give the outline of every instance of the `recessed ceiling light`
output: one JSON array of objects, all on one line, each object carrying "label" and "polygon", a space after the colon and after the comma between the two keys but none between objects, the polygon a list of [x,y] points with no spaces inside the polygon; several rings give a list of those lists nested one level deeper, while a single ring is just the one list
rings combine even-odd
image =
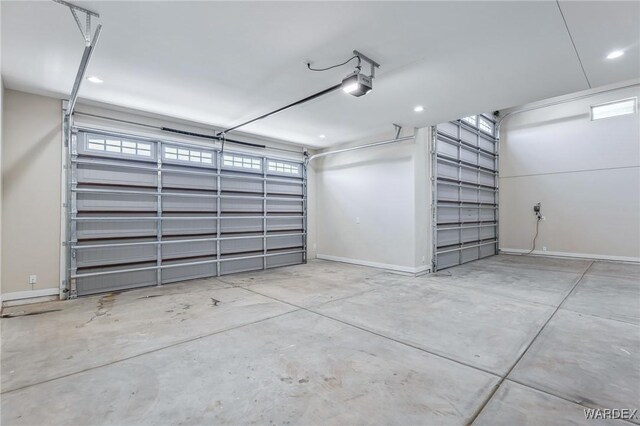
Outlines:
[{"label": "recessed ceiling light", "polygon": [[96,76],[91,76],[87,78],[87,80],[93,83],[99,84],[104,82],[103,81],[103,80]]},{"label": "recessed ceiling light", "polygon": [[607,59],[614,59],[624,55],[624,51],[620,50],[615,50],[607,55]]},{"label": "recessed ceiling light", "polygon": [[422,112],[424,109],[424,107],[419,105],[415,107],[414,108],[414,112]]},{"label": "recessed ceiling light", "polygon": [[327,137],[325,136],[327,135],[321,134],[320,133],[319,138],[323,139]]}]

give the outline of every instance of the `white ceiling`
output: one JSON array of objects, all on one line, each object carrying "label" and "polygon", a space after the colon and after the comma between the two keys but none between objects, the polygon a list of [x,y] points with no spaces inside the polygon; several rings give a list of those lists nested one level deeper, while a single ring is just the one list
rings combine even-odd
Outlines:
[{"label": "white ceiling", "polygon": [[[246,127],[242,131],[316,147],[327,146],[393,130],[391,123],[417,128],[482,111],[492,111],[581,90],[589,87],[556,1],[467,2],[182,2],[82,1],[79,5],[100,13],[103,32],[87,74],[105,79],[102,85],[83,83],[81,98],[182,118],[217,126],[229,127],[333,85],[354,68],[350,65],[322,73],[309,72],[303,62],[310,59],[315,66],[322,67],[346,60],[355,48],[381,63],[372,93],[358,99],[340,91]],[[51,1],[25,2],[2,1],[2,74],[6,88],[68,97],[85,44],[67,8]],[[560,4],[591,87],[640,77],[640,2],[564,2]],[[614,61],[604,59],[611,50],[624,48],[627,54]],[[415,105],[424,105],[422,114],[412,111]]]}]

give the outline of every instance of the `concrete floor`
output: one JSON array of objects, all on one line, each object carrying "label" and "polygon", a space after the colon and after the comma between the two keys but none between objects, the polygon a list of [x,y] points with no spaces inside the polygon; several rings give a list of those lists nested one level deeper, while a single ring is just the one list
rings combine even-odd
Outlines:
[{"label": "concrete floor", "polygon": [[585,419],[584,408],[640,408],[640,265],[500,255],[415,279],[369,268],[324,261],[312,261],[304,265],[59,302],[7,308],[2,319],[1,425],[170,424],[440,424],[610,424]]}]

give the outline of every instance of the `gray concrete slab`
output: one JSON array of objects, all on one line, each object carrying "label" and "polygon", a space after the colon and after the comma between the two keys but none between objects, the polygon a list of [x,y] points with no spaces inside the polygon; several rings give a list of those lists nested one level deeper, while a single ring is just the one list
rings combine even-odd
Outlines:
[{"label": "gray concrete slab", "polygon": [[590,275],[599,275],[633,279],[640,280],[640,264],[636,264],[619,262],[596,261],[589,270],[587,274]]},{"label": "gray concrete slab", "polygon": [[220,277],[222,282],[232,285],[245,287],[257,284],[263,284],[277,282],[284,280],[293,280],[297,282],[303,282],[306,280],[321,278],[329,282],[341,283],[348,285],[362,281],[368,278],[383,274],[386,274],[384,270],[345,263],[320,260],[314,259],[305,264],[269,269],[265,271],[258,271],[227,275]]},{"label": "gray concrete slab", "polygon": [[640,280],[629,278],[616,278],[608,276],[592,275],[586,275],[563,305],[564,308],[582,313],[590,314],[640,325]]},{"label": "gray concrete slab", "polygon": [[487,262],[473,262],[461,266],[440,271],[434,274],[426,275],[424,279],[434,280],[443,284],[474,289],[500,296],[505,296],[532,302],[558,306],[570,291],[582,274],[570,272],[549,271],[541,269],[505,267],[497,264],[491,264]]},{"label": "gray concrete slab", "polygon": [[475,426],[493,426],[502,425],[506,426],[523,425],[545,425],[549,426],[554,425],[560,426],[569,425],[620,425],[620,421],[608,420],[597,420],[587,419],[585,413],[585,407],[509,381],[504,381],[498,390],[473,424]]},{"label": "gray concrete slab", "polygon": [[254,272],[220,277],[219,280],[225,284],[243,287],[267,296],[271,297],[302,307],[310,307],[351,296],[378,288],[392,285],[399,282],[405,282],[414,278],[390,273],[382,270],[343,263],[318,260],[312,260],[306,265],[300,265],[284,268],[278,268],[264,272]]},{"label": "gray concrete slab", "polygon": [[29,313],[46,312],[42,314],[2,319],[1,387],[3,392],[118,360],[196,337],[285,313],[295,309],[290,306],[240,288],[220,288],[220,283],[201,282],[179,287],[170,285],[78,299],[64,302],[51,302],[30,307],[16,307],[3,313]]},{"label": "gray concrete slab", "polygon": [[399,284],[392,287],[376,290],[339,301],[329,303],[312,309],[326,315],[465,363],[499,374],[505,374],[524,350],[553,311],[553,307],[497,296],[485,292],[439,284],[425,280],[417,281],[413,284]]},{"label": "gray concrete slab", "polygon": [[245,287],[250,290],[301,307],[310,307],[356,295],[385,286],[390,286],[408,279],[396,275],[384,274],[358,280],[348,279],[344,280],[336,279],[326,279],[322,277],[312,277],[301,280],[294,278],[271,280],[259,284],[255,284]]},{"label": "gray concrete slab", "polygon": [[640,400],[640,330],[638,326],[618,321],[586,315],[560,309],[546,327],[511,373],[508,378],[535,388],[587,406],[607,408],[637,408]]},{"label": "gray concrete slab", "polygon": [[2,425],[64,424],[257,424],[394,424],[407,425],[422,424],[455,425],[467,423],[498,381],[496,377],[307,312],[301,311],[279,317],[64,378],[4,394],[2,400]]},{"label": "gray concrete slab", "polygon": [[[466,424],[488,397],[498,378],[484,371],[506,373],[540,328],[585,265],[537,257],[500,256],[446,270],[441,274],[417,278],[395,275],[376,269],[325,261],[312,261],[304,265],[169,285],[74,300],[5,309],[3,313],[23,316],[2,319],[2,424],[127,424],[224,423],[360,424],[365,423]],[[502,424],[570,422],[571,404],[560,397],[591,406],[623,408],[639,398],[640,330],[637,323],[617,321],[635,317],[633,309],[638,299],[632,284],[634,269],[618,263],[595,263],[514,370],[514,379],[538,390],[507,383],[511,391],[498,390],[477,421]],[[337,320],[301,311],[274,298],[307,307]],[[400,344],[396,340],[442,355],[437,356]],[[580,315],[567,309],[588,311]]]},{"label": "gray concrete slab", "polygon": [[565,272],[584,273],[592,262],[591,260],[556,258],[536,256],[512,255],[500,254],[500,255],[489,257],[476,262],[486,264],[496,264],[504,266],[522,268],[530,268],[547,270]]}]

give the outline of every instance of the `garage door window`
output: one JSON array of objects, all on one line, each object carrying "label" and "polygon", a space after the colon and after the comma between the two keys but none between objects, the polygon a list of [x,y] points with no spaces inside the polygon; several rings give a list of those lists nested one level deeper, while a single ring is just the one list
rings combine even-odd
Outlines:
[{"label": "garage door window", "polygon": [[262,169],[261,160],[256,158],[246,157],[235,155],[225,154],[223,160],[224,166],[234,167],[247,169],[260,170]]},{"label": "garage door window", "polygon": [[213,163],[213,157],[212,153],[197,150],[178,148],[179,147],[164,146],[164,158],[171,160],[176,160],[194,163],[211,164]]},{"label": "garage door window", "polygon": [[284,173],[288,174],[292,174],[296,175],[299,174],[299,166],[281,162],[272,161],[268,161],[268,170],[272,172]]},{"label": "garage door window", "polygon": [[87,139],[87,150],[92,151],[96,151],[116,153],[146,157],[151,157],[151,145],[148,143],[105,138],[91,137]]},{"label": "garage door window", "polygon": [[478,126],[480,130],[491,135],[493,135],[493,124],[488,120],[483,117],[479,118]]}]

